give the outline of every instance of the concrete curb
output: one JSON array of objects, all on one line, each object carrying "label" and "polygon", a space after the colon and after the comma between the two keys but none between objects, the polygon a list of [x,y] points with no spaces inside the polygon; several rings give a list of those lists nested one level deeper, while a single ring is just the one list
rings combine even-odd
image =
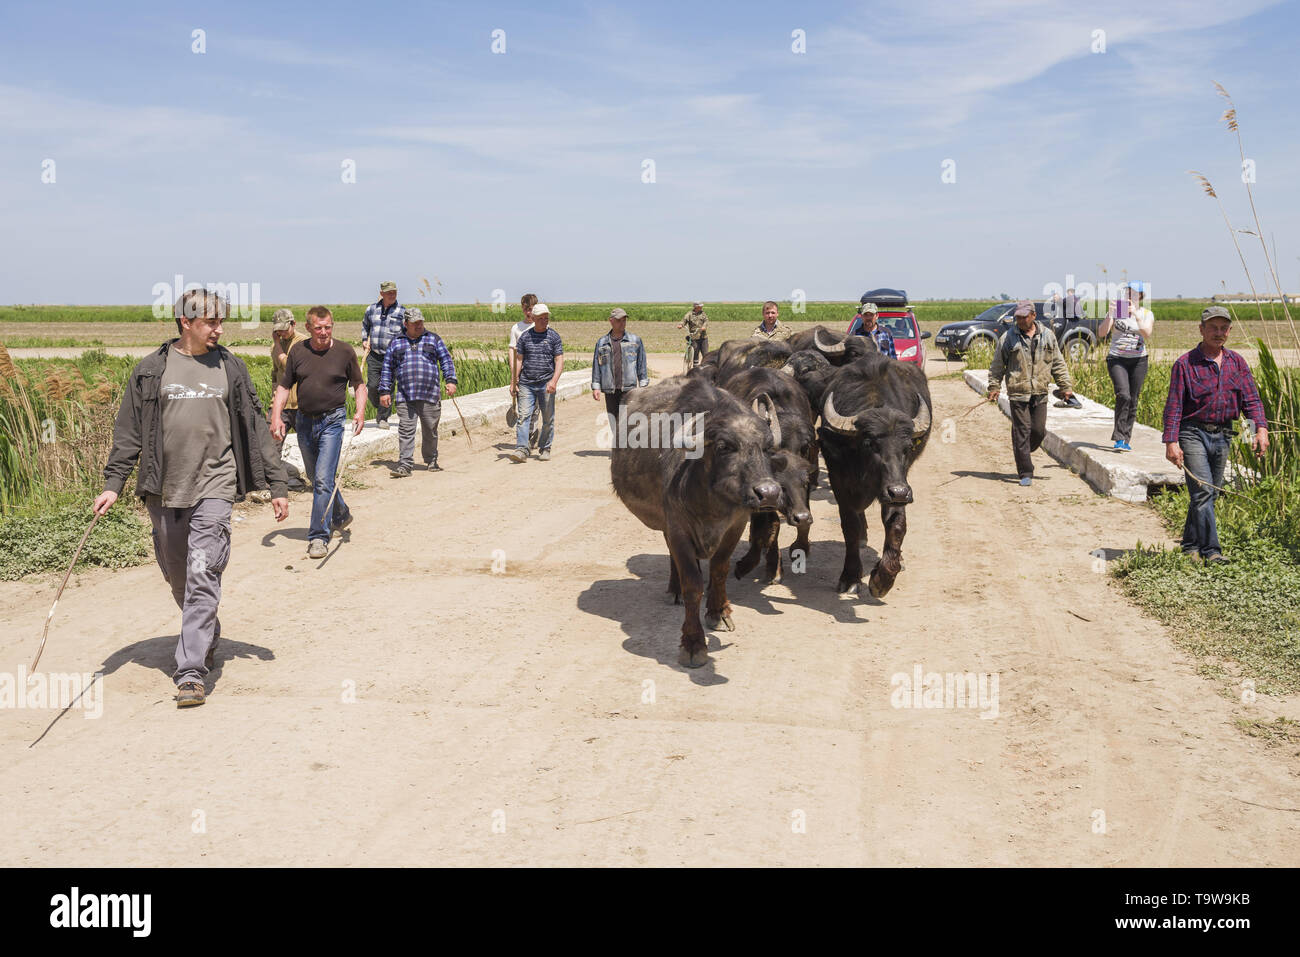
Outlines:
[{"label": "concrete curb", "polygon": [[[394,417],[390,430],[380,430],[373,419],[367,420],[362,432],[350,438],[345,432],[343,468],[367,463],[377,457],[390,456],[395,459],[398,453],[398,434]],[[506,413],[513,404],[508,387],[498,387],[462,397],[456,399],[469,429],[504,420]],[[557,401],[584,394],[590,390],[591,369],[580,369],[562,373],[556,391]],[[457,434],[462,428],[460,418],[450,400],[444,398],[438,433],[440,437]],[[282,456],[292,478],[295,472],[301,477],[303,465],[300,451],[292,433],[284,444]]]},{"label": "concrete curb", "polygon": [[[1135,424],[1131,443],[1133,452],[1115,453],[1110,437],[1114,419],[1113,409],[1079,395],[1083,409],[1057,408],[1049,397],[1047,433],[1042,446],[1053,458],[1074,470],[1097,491],[1130,502],[1145,502],[1153,488],[1184,484],[1184,473],[1166,460],[1160,432],[1143,424]],[[979,395],[987,392],[988,370],[965,370],[963,379]],[[1010,402],[1004,391],[999,397],[998,406],[1010,418]]]}]

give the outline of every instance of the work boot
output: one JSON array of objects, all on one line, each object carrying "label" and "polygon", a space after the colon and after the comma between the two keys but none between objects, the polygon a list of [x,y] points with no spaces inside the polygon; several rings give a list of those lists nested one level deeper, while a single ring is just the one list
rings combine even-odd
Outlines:
[{"label": "work boot", "polygon": [[508,456],[512,462],[521,463],[527,460],[529,456],[529,449],[522,447],[520,447],[509,453]]},{"label": "work boot", "polygon": [[411,468],[404,464],[400,464],[392,469],[390,474],[392,478],[400,478],[409,477],[411,473]]},{"label": "work boot", "polygon": [[175,699],[179,708],[198,706],[205,703],[205,688],[200,682],[189,681],[180,685]]},{"label": "work boot", "polygon": [[544,450],[540,451],[539,456],[538,454],[539,461],[549,461],[551,457],[551,452],[548,448]]}]

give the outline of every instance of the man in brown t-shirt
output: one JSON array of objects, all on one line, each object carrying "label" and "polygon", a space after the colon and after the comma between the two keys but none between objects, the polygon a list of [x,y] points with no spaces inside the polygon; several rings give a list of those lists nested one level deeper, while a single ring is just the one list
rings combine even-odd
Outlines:
[{"label": "man in brown t-shirt", "polygon": [[[309,557],[324,558],[333,528],[344,529],[352,522],[352,516],[341,494],[335,492],[335,479],[342,447],[343,423],[346,416],[346,390],[349,384],[354,388],[356,410],[353,420],[353,436],[363,429],[367,393],[354,347],[332,338],[332,314],[325,306],[315,306],[307,311],[307,330],[312,338],[292,346],[288,353],[284,370],[276,386],[271,419],[272,436],[282,442],[286,431],[282,416],[291,389],[297,387],[298,410],[295,427],[306,474],[313,487],[313,505],[309,536]],[[325,512],[332,497],[334,502],[329,515]]]}]

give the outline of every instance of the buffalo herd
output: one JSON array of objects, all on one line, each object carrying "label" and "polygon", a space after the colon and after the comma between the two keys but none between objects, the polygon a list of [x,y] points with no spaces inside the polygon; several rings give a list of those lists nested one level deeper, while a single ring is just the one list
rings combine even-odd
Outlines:
[{"label": "buffalo herd", "polygon": [[[651,425],[613,446],[610,471],[615,492],[637,519],[664,536],[670,555],[668,593],[685,607],[679,662],[694,669],[708,661],[704,627],[734,630],[726,586],[733,551],[748,527],[749,550],[736,564],[735,575],[742,578],[763,561],[766,580],[781,580],[782,568],[778,539],[782,520],[796,530],[790,560],[806,561],[812,520],[809,503],[823,460],[839,510],[846,557],[835,588],[841,593],[860,586],[864,571],[859,550],[866,541],[866,507],[879,501],[885,536],[883,548],[868,581],[869,594],[880,599],[890,590],[900,570],[907,506],[914,500],[907,473],[928,440],[933,415],[929,389],[922,369],[881,355],[870,338],[841,334],[818,325],[783,342],[757,339],[728,340],[687,373],[629,393],[620,415]],[[707,584],[700,568],[707,561]],[[706,601],[703,624],[699,605]]]}]

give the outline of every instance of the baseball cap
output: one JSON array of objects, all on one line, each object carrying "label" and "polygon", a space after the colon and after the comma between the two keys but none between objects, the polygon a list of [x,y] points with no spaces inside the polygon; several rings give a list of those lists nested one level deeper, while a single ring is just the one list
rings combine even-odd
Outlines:
[{"label": "baseball cap", "polygon": [[1013,313],[1016,317],[1033,315],[1035,312],[1033,302],[1023,300],[1018,302]]},{"label": "baseball cap", "polygon": [[620,318],[625,319],[629,316],[624,309],[616,307],[617,308],[612,309],[609,315],[609,319],[616,319]]},{"label": "baseball cap", "polygon": [[397,286],[395,282],[391,281],[382,281],[379,288],[381,293],[388,292],[397,292]]},{"label": "baseball cap", "polygon": [[693,303],[693,308],[696,307],[703,308],[704,304],[703,302],[697,301]]},{"label": "baseball cap", "polygon": [[411,322],[424,321],[421,309],[413,307],[405,309],[404,321]]},{"label": "baseball cap", "polygon": [[530,315],[533,317],[539,317],[543,315],[549,315],[549,307],[545,304],[539,302],[532,307]]},{"label": "baseball cap", "polygon": [[287,308],[280,308],[275,311],[272,317],[272,327],[273,331],[282,331],[286,330],[296,321],[292,311]]},{"label": "baseball cap", "polygon": [[1143,292],[1146,290],[1146,285],[1143,281],[1137,280],[1128,282],[1128,287],[1134,291]]},{"label": "baseball cap", "polygon": [[877,304],[872,302],[861,303],[859,313],[864,315],[869,314],[875,315],[879,313],[879,308]]},{"label": "baseball cap", "polygon": [[1221,318],[1232,322],[1232,316],[1226,308],[1221,306],[1210,306],[1202,312],[1200,321],[1203,322],[1213,318]]}]

